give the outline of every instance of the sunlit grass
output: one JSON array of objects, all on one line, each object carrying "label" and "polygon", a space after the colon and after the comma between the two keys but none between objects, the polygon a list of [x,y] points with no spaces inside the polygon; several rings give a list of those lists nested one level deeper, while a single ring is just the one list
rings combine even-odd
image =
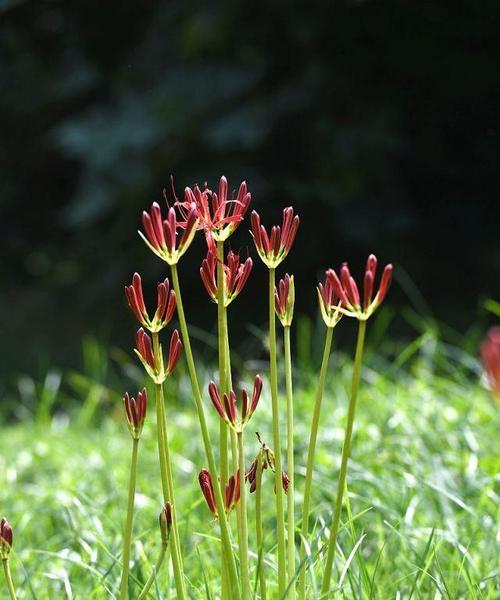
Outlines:
[{"label": "sunlit grass", "polygon": [[[498,598],[497,532],[499,499],[494,487],[499,471],[498,407],[456,357],[449,359],[444,348],[434,348],[430,357],[423,339],[398,362],[387,365],[378,355],[368,353],[364,371],[348,479],[348,504],[344,509],[334,576],[338,598]],[[115,411],[97,411],[106,414],[97,426],[82,426],[79,411],[47,421],[43,411],[40,418],[0,429],[0,512],[8,518],[16,533],[11,565],[20,598],[111,598],[117,592],[120,575],[121,532],[125,515],[130,444],[118,401]],[[181,401],[167,406],[173,452],[180,531],[191,598],[217,597],[220,588],[219,551],[213,540],[219,533],[197,487],[197,472],[205,465],[194,407],[190,402],[188,381],[180,382]],[[346,412],[351,363],[334,353],[326,389],[314,479],[310,555],[313,567],[309,597],[314,598],[321,581],[324,545],[331,519]],[[140,584],[147,578],[159,552],[160,538],[157,517],[162,505],[152,405],[139,452],[137,509],[134,532],[131,597],[136,597]],[[296,382],[296,447],[298,528],[310,413],[315,389],[315,373],[307,370]],[[251,427],[271,443],[270,401],[268,387]],[[274,481],[264,473],[264,509],[269,508],[264,530],[269,551],[275,541],[272,517]],[[175,598],[175,588],[164,567],[158,578],[159,595],[152,589],[150,598]],[[271,592],[275,593],[272,555],[265,560]],[[249,500],[250,547],[255,549],[253,531],[253,497]],[[249,430],[247,464],[257,451]],[[216,419],[206,403],[215,442]],[[255,582],[257,558],[251,555]]]}]

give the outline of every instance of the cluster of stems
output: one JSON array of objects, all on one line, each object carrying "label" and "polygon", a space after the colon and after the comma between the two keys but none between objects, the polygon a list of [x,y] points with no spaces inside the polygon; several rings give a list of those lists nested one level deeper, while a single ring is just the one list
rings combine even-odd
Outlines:
[{"label": "cluster of stems", "polygon": [[[258,255],[268,270],[269,395],[271,403],[272,450],[257,433],[259,448],[254,461],[247,467],[247,427],[258,406],[263,386],[261,375],[255,375],[252,395],[243,389],[238,394],[233,388],[228,308],[244,288],[254,265],[250,257],[243,261],[231,251],[226,254],[225,243],[245,217],[251,198],[245,182],[241,183],[236,194],[229,195],[227,180],[222,176],[217,192],[205,187],[186,188],[182,201],[176,198],[165,219],[157,202],[142,217],[144,231],[139,233],[150,249],[169,266],[167,276],[158,284],[155,313],[148,313],[144,299],[141,277],[136,273],[125,290],[127,301],[141,328],[136,333],[135,352],[154,388],[159,474],[163,506],[160,516],[161,546],[153,571],[134,597],[147,598],[167,556],[171,557],[177,599],[184,600],[189,597],[183,550],[187,542],[179,534],[174,465],[169,444],[167,411],[164,386],[184,351],[204,449],[204,457],[200,462],[199,484],[220,532],[221,588],[217,595],[224,600],[251,600],[259,587],[260,599],[275,598],[305,599],[309,592],[306,550],[309,544],[316,449],[321,421],[321,409],[329,368],[334,330],[343,317],[358,319],[358,331],[346,425],[329,535],[322,551],[326,559],[322,570],[321,597],[327,597],[330,592],[360,381],[367,320],[382,303],[391,282],[392,265],[385,266],[378,289],[374,294],[377,260],[372,254],[367,261],[361,291],[344,262],[338,273],[330,268],[317,289],[321,314],[326,327],[324,348],[311,420],[304,482],[297,478],[295,465],[292,336],[295,296],[294,277],[287,274],[277,283],[277,271],[293,247],[300,220],[291,206],[284,209],[282,224],[266,231],[257,212],[251,214],[251,232]],[[197,372],[182,297],[178,266],[181,258],[187,251],[197,231],[203,231],[207,244],[207,254],[200,268],[201,279],[211,299],[217,306],[218,350],[218,383],[210,382],[207,392],[219,418],[218,443],[215,451],[205,412],[206,403]],[[130,598],[129,586],[139,450],[148,404],[148,392],[144,389],[131,398],[127,393],[123,399],[125,419],[132,439],[128,499],[123,539],[122,572],[119,590],[119,600]],[[263,471],[273,474],[275,529],[273,543],[265,535],[263,507],[272,504],[264,495]],[[0,548],[8,589],[12,600],[15,594],[9,567],[9,555],[12,545],[12,529],[2,518],[0,537]],[[168,356],[164,356],[160,335],[176,314],[180,329],[171,333]],[[250,554],[248,509],[252,493],[255,507],[255,552]],[[298,484],[303,484],[303,500],[300,521],[296,517],[295,494]],[[277,582],[272,581],[267,565],[275,548]],[[283,354],[279,353],[276,319],[281,323]]]}]

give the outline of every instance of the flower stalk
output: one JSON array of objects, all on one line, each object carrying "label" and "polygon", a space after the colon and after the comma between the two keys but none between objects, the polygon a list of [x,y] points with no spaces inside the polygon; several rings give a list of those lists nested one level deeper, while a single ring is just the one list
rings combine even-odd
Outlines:
[{"label": "flower stalk", "polygon": [[[177,265],[173,263],[171,267],[173,283],[177,302],[177,309],[182,336],[184,343],[186,359],[196,405],[205,452],[211,474],[215,475],[217,471],[204,411],[202,398],[193,357],[189,335],[180,288]],[[231,543],[229,527],[224,508],[224,503],[220,484],[215,476],[216,481],[215,488],[215,500],[219,517],[221,533],[221,541],[225,549],[232,592],[234,599],[240,598],[240,593],[235,561]]]},{"label": "flower stalk", "polygon": [[347,422],[342,452],[341,467],[339,474],[333,520],[328,543],[328,550],[321,592],[326,595],[329,591],[333,564],[339,527],[340,517],[346,480],[348,462],[358,394],[366,329],[366,320],[359,320],[358,325],[358,332],[353,371],[350,397],[348,409]]},{"label": "flower stalk", "polygon": [[[172,533],[172,542],[171,546],[172,554],[172,562],[177,593],[179,598],[186,598],[187,594],[185,586],[182,557],[176,517],[172,466],[171,461],[167,430],[163,384],[155,384],[156,400],[156,408],[158,444],[160,468],[164,503],[170,506],[170,514]],[[153,333],[153,344],[155,357],[161,353],[158,333]],[[180,351],[173,345],[171,355],[179,357]]]},{"label": "flower stalk", "polygon": [[241,527],[241,536],[239,541],[240,549],[240,564],[242,583],[242,596],[243,600],[250,600],[251,595],[250,586],[248,547],[248,528],[247,517],[246,498],[245,475],[245,462],[243,436],[243,429],[237,433],[238,445],[239,467],[240,497]]},{"label": "flower stalk", "polygon": [[271,388],[273,441],[275,456],[275,478],[276,500],[277,536],[278,558],[278,586],[279,598],[285,594],[287,577],[286,570],[286,554],[284,509],[282,479],[281,440],[279,418],[278,393],[277,368],[277,359],[275,313],[275,268],[269,268],[269,335],[270,357],[270,380]]},{"label": "flower stalk", "polygon": [[259,560],[259,580],[261,600],[266,600],[267,595],[266,584],[266,580],[264,560],[264,544],[262,518],[262,479],[263,463],[260,450],[257,456],[255,491],[256,495],[255,500],[256,506],[255,510],[256,536]]},{"label": "flower stalk", "polygon": [[126,600],[128,597],[128,582],[129,574],[130,552],[133,522],[133,518],[137,472],[137,461],[139,438],[133,438],[132,443],[132,449],[128,498],[126,523],[125,528],[123,544],[122,566],[122,577],[120,587],[120,600]]},{"label": "flower stalk", "polygon": [[287,403],[287,471],[289,478],[287,497],[287,541],[288,563],[288,582],[289,588],[288,597],[293,600],[296,594],[294,579],[295,575],[295,515],[294,492],[294,430],[293,397],[292,369],[291,352],[291,327],[287,325],[284,329],[285,374]]},{"label": "flower stalk", "polygon": [[301,564],[304,563],[303,572],[299,580],[299,599],[304,600],[305,598],[305,549],[304,540],[307,540],[309,532],[309,521],[311,497],[316,445],[320,418],[322,401],[326,377],[328,369],[332,343],[333,333],[333,327],[327,327],[322,360],[311,425],[306,466],[306,475],[303,504],[302,509],[302,525],[301,530],[302,540],[300,558]]}]

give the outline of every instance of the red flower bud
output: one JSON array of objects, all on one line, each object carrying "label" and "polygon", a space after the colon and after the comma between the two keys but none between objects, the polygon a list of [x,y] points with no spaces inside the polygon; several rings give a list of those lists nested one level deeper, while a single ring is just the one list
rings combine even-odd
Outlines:
[{"label": "red flower bud", "polygon": [[171,337],[169,356],[168,363],[168,374],[171,374],[175,368],[181,355],[183,349],[183,345],[180,339],[178,330],[174,330],[174,331]]},{"label": "red flower bud", "polygon": [[284,327],[291,326],[293,315],[295,299],[294,277],[287,274],[280,281],[275,291],[275,310],[278,317]]},{"label": "red flower bud", "polygon": [[162,542],[165,546],[169,540],[172,523],[172,506],[168,501],[164,506],[159,516],[159,521],[162,539]]},{"label": "red flower bud", "polygon": [[152,341],[149,335],[145,332],[142,327],[136,332],[136,350],[145,363],[154,371],[156,370],[156,364],[152,345]]},{"label": "red flower bud", "polygon": [[0,522],[0,556],[3,560],[7,560],[10,552],[13,545],[13,533],[12,529],[6,519],[2,518]]},{"label": "red flower bud", "polygon": [[217,511],[214,492],[213,488],[211,475],[207,469],[202,469],[199,474],[199,483],[203,494],[210,510],[214,515],[217,515]]},{"label": "red flower bud", "polygon": [[133,438],[138,439],[142,430],[147,410],[147,391],[145,388],[141,391],[137,393],[137,398],[130,397],[126,392],[123,398],[124,408],[128,426]]}]

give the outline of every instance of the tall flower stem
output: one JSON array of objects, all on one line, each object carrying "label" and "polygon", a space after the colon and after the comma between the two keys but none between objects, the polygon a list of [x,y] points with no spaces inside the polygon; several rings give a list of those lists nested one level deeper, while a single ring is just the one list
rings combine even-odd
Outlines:
[{"label": "tall flower stem", "polygon": [[[218,324],[218,343],[219,365],[219,382],[222,393],[229,393],[228,385],[227,368],[226,340],[228,336],[227,331],[227,320],[225,302],[224,252],[224,243],[219,241],[217,244],[217,296]],[[219,437],[220,459],[220,473],[221,487],[224,488],[228,480],[228,428],[226,423],[221,418],[220,423]]]},{"label": "tall flower stem", "polygon": [[[163,385],[155,383],[156,400],[158,444],[160,468],[164,503],[169,502],[172,506],[172,542],[171,546],[172,556],[172,561],[177,594],[179,598],[186,598],[187,594],[185,584],[180,543],[178,531],[172,469],[168,439],[166,420]],[[158,333],[153,333],[153,343],[155,356],[159,356],[160,350]]]},{"label": "tall flower stem", "polygon": [[287,325],[284,329],[285,374],[287,403],[287,470],[289,481],[287,496],[287,526],[288,530],[287,534],[288,566],[288,580],[289,586],[288,598],[294,600],[296,595],[295,583],[293,583],[295,575],[295,517],[294,494],[294,416],[291,347],[291,327]]},{"label": "tall flower stem", "polygon": [[232,592],[234,600],[240,599],[240,594],[236,566],[232,549],[228,522],[226,516],[223,497],[217,474],[217,469],[211,445],[203,404],[191,347],[188,329],[183,306],[178,274],[177,265],[172,265],[171,270],[177,304],[177,310],[185,351],[186,358],[198,415],[208,465],[214,484],[215,498],[221,533],[221,542],[225,549]]},{"label": "tall flower stem", "polygon": [[328,544],[328,551],[321,591],[322,594],[327,594],[329,590],[337,538],[346,479],[348,462],[354,421],[357,401],[357,397],[361,373],[362,360],[366,328],[366,320],[359,320],[358,333],[354,362],[350,397],[348,409],[347,423],[342,453],[341,466],[339,475],[334,513]]},{"label": "tall flower stem", "polygon": [[162,544],[159,557],[153,570],[151,574],[145,584],[139,596],[138,595],[138,600],[143,600],[147,597],[150,590],[156,578],[157,574],[160,570],[164,560],[166,554],[167,548],[167,544]]},{"label": "tall flower stem", "polygon": [[257,459],[256,484],[256,500],[255,498],[256,506],[255,512],[256,524],[256,536],[259,560],[259,578],[260,584],[261,600],[266,600],[266,581],[264,565],[264,545],[262,519],[262,459],[260,451]]},{"label": "tall flower stem", "polygon": [[7,586],[11,600],[17,600],[17,598],[11,575],[9,562],[9,558],[3,558],[3,565]]},{"label": "tall flower stem", "polygon": [[273,440],[275,456],[275,477],[276,499],[277,536],[278,556],[278,585],[279,597],[282,598],[286,590],[286,558],[285,529],[283,499],[281,447],[278,398],[277,365],[276,332],[275,319],[275,268],[269,268],[269,335],[270,357],[270,381],[271,385]]},{"label": "tall flower stem", "polygon": [[247,493],[245,483],[245,462],[243,438],[243,431],[237,433],[238,443],[239,469],[240,501],[241,519],[240,560],[240,566],[242,582],[242,596],[243,600],[250,600],[251,593],[250,588],[249,568],[248,547],[248,525],[247,520],[246,497]]},{"label": "tall flower stem", "polygon": [[[330,357],[333,334],[333,328],[328,326],[326,335],[318,385],[314,407],[309,440],[306,471],[306,476],[302,514],[302,525],[301,532],[302,536],[301,555],[300,553],[301,564],[306,562],[304,561],[305,551],[304,540],[307,540],[309,529],[309,520],[311,496],[316,444],[321,411],[321,407],[326,377]],[[299,581],[299,596],[301,600],[305,600],[305,566]]]},{"label": "tall flower stem", "polygon": [[139,440],[133,437],[131,464],[130,470],[128,498],[127,513],[123,544],[122,566],[122,575],[120,587],[120,600],[126,600],[128,597],[128,583],[129,573],[130,551],[132,532],[135,495],[137,472],[137,461]]},{"label": "tall flower stem", "polygon": [[[225,309],[224,253],[224,246],[223,242],[217,242],[217,302],[218,324],[218,345],[219,367],[219,384],[222,393],[228,393],[227,386],[226,341],[227,333]],[[220,467],[220,485],[223,490],[228,482],[228,428],[225,422],[221,419],[219,423],[219,445]],[[228,588],[227,569],[225,569],[225,554],[224,547],[221,545],[221,592],[224,599],[228,599]]]}]

